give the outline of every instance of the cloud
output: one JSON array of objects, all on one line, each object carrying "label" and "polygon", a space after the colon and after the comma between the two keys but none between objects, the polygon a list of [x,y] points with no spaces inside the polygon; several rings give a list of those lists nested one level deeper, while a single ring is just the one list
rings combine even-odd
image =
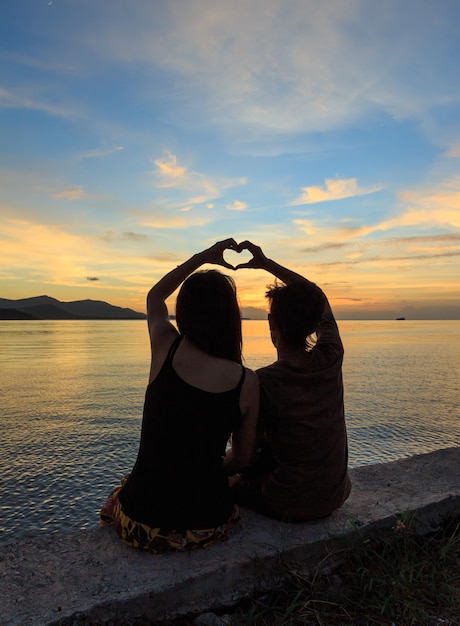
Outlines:
[{"label": "cloud", "polygon": [[454,158],[460,158],[460,140],[453,142],[449,149],[444,153],[444,156]]},{"label": "cloud", "polygon": [[302,249],[302,253],[308,254],[312,253],[316,253],[330,250],[334,250],[342,248],[348,244],[341,242],[326,242],[312,247]]},{"label": "cloud", "polygon": [[325,179],[325,188],[314,186],[302,188],[302,194],[295,200],[290,203],[292,206],[318,203],[326,201],[337,200],[374,193],[381,190],[383,186],[377,186],[365,188],[359,187],[356,178],[349,179]]},{"label": "cloud", "polygon": [[[375,224],[346,225],[347,220],[342,220],[343,225],[332,231],[335,238],[341,241],[356,238],[363,238],[376,232],[403,229],[413,229],[417,227],[426,228],[460,229],[460,174],[452,178],[424,188],[404,190],[398,193],[398,200],[401,208],[399,214],[382,220]],[[313,224],[311,220],[297,219],[293,222],[308,234],[321,234],[330,238],[330,233]]]},{"label": "cloud", "polygon": [[305,234],[310,235],[314,235],[317,233],[317,229],[314,224],[312,220],[302,219],[296,219],[292,222],[301,228],[299,229],[302,230]]},{"label": "cloud", "polygon": [[158,185],[162,187],[172,187],[182,183],[187,177],[194,177],[193,173],[188,173],[187,168],[183,166],[179,166],[177,162],[177,157],[168,151],[167,156],[162,159],[158,159],[154,160],[154,163],[157,168],[157,173],[159,180]]},{"label": "cloud", "polygon": [[407,226],[411,226],[427,224],[449,227],[460,228],[460,175],[457,178],[447,182],[431,190],[412,190],[400,193],[399,198],[408,208],[400,217],[388,221],[387,225],[391,226],[395,223]]},{"label": "cloud", "polygon": [[[37,223],[22,219],[10,219],[3,222],[2,229],[2,235],[0,264],[6,263],[11,274],[17,277],[25,274],[30,277],[45,278],[51,282],[66,284],[72,284],[81,280],[81,276],[87,276],[89,267],[95,263],[95,249],[90,237],[76,235],[56,226]],[[26,256],[23,250],[27,250]]]},{"label": "cloud", "polygon": [[100,158],[105,157],[125,149],[121,146],[114,146],[110,148],[102,148],[90,150],[80,155],[79,159]]},{"label": "cloud", "polygon": [[381,240],[381,245],[387,250],[391,248],[403,248],[412,254],[416,253],[426,255],[444,254],[448,257],[448,253],[455,252],[460,250],[460,233],[449,233],[445,234],[420,236],[386,238]]},{"label": "cloud", "polygon": [[130,231],[128,232],[124,232],[122,235],[122,240],[126,241],[130,241],[139,242],[148,241],[149,238],[148,235],[131,232]]},{"label": "cloud", "polygon": [[443,243],[460,242],[460,233],[444,233],[446,234],[426,235],[417,235],[406,237],[397,237],[389,239],[385,239],[385,244],[398,243],[396,244],[405,243],[411,244],[438,243]]},{"label": "cloud", "polygon": [[231,203],[226,204],[226,209],[234,211],[243,211],[247,208],[247,204],[246,203],[241,201],[236,200]]},{"label": "cloud", "polygon": [[[38,223],[28,219],[3,219],[0,237],[0,279],[17,284],[25,295],[30,295],[29,291],[37,289],[37,285],[54,285],[57,289],[72,288],[74,294],[80,286],[84,295],[84,289],[89,287],[88,283],[98,282],[102,288],[113,293],[125,289],[141,291],[143,300],[146,286],[152,279],[152,273],[158,272],[158,268],[152,268],[151,261],[141,248],[136,248],[134,252],[119,245],[112,251],[107,245],[113,233],[107,233],[107,238],[76,234],[58,226]],[[98,272],[103,273],[103,279],[98,276]]]},{"label": "cloud", "polygon": [[60,105],[44,101],[41,100],[34,95],[32,96],[12,93],[11,91],[0,87],[0,107],[16,109],[27,109],[41,111],[53,116],[69,118],[73,118],[77,116],[77,112],[76,110],[64,105]]},{"label": "cloud", "polygon": [[341,300],[342,301],[360,302],[366,301],[363,299],[365,298],[356,298],[346,297],[342,297]]},{"label": "cloud", "polygon": [[[89,48],[121,62],[148,64],[160,73],[172,76],[172,90],[187,99],[188,109],[196,108],[196,120],[226,126],[230,136],[237,123],[243,125],[242,138],[247,129],[273,135],[303,131],[321,132],[339,127],[349,127],[356,119],[383,112],[397,118],[428,118],[436,104],[442,105],[449,93],[459,95],[456,66],[442,63],[446,56],[445,46],[439,44],[438,38],[448,35],[446,22],[450,19],[455,24],[455,8],[439,11],[435,4],[424,3],[424,10],[414,13],[412,4],[388,2],[378,4],[339,0],[290,2],[288,6],[281,0],[234,1],[192,0],[183,4],[180,11],[171,3],[137,3],[135,14],[121,3],[113,11],[114,19],[91,24],[85,42]],[[443,72],[436,71],[442,64]]]},{"label": "cloud", "polygon": [[397,262],[407,262],[422,261],[438,259],[460,257],[460,250],[451,251],[431,253],[411,255],[393,256],[383,254],[370,257],[371,256],[363,256],[360,258],[354,258],[344,261],[337,261],[325,262],[317,264],[317,267],[336,267],[363,264]]},{"label": "cloud", "polygon": [[187,199],[182,204],[182,211],[188,211],[192,207],[201,204],[207,204],[209,208],[213,206],[209,201],[220,197],[226,189],[236,186],[245,184],[248,180],[244,177],[231,179],[220,177],[213,179],[204,174],[193,171],[183,165],[179,164],[176,156],[170,152],[167,152],[165,157],[154,161],[156,168],[155,174],[156,182],[156,186],[161,189],[174,189],[187,194]]},{"label": "cloud", "polygon": [[210,216],[205,216],[193,215],[186,211],[185,217],[158,213],[154,215],[142,214],[144,215],[139,215],[140,223],[144,226],[155,229],[185,229],[194,226],[205,226],[214,220],[214,218]]},{"label": "cloud", "polygon": [[135,233],[130,231],[118,233],[112,230],[106,230],[103,234],[98,237],[98,239],[105,242],[110,244],[116,242],[133,242],[139,244],[149,241],[150,237],[146,234],[140,233]]},{"label": "cloud", "polygon": [[[344,259],[321,262],[316,264],[317,268],[347,267],[370,264],[380,264],[382,267],[395,264],[414,267],[417,262],[432,261],[440,261],[445,260],[448,264],[450,259],[457,259],[460,255],[460,232],[443,234],[420,236],[421,235],[384,238],[378,239],[360,240],[359,244],[351,242],[338,244],[339,247],[347,247],[348,249]],[[307,249],[307,252],[321,251],[321,245],[316,248]],[[455,265],[450,264],[451,270],[455,271]],[[387,276],[394,276],[393,269]]]},{"label": "cloud", "polygon": [[71,201],[79,200],[86,197],[86,191],[81,187],[76,187],[72,188],[69,188],[59,192],[53,193],[52,197],[59,199],[65,199]]},{"label": "cloud", "polygon": [[40,70],[56,72],[61,72],[67,74],[74,74],[78,73],[77,66],[68,64],[61,63],[54,58],[50,61],[35,56],[20,54],[10,51],[8,54],[8,58],[12,64],[16,64]]},{"label": "cloud", "polygon": [[106,230],[103,235],[99,236],[101,240],[106,242],[109,243],[113,242],[116,238],[114,231],[110,230]]},{"label": "cloud", "polygon": [[40,61],[46,67],[71,67],[86,75],[92,71],[97,76],[107,67],[147,69],[141,77],[143,99],[154,98],[163,87],[168,109],[164,118],[177,119],[177,105],[184,112],[179,122],[187,125],[218,126],[244,143],[254,134],[275,136],[304,132],[323,132],[338,128],[350,128],[357,120],[383,114],[399,119],[433,119],[434,108],[459,99],[456,63],[445,63],[452,54],[448,37],[455,37],[450,29],[457,19],[455,3],[440,10],[435,3],[424,2],[423,11],[414,12],[412,3],[397,3],[393,0],[377,5],[356,0],[299,1],[263,0],[225,2],[221,0],[189,0],[178,9],[175,3],[161,3],[138,0],[135,12],[126,2],[111,3],[110,11],[94,8],[94,3],[84,2],[79,12],[69,10],[72,21],[64,22],[58,37],[52,30],[56,23],[40,22],[44,41],[50,42]]}]

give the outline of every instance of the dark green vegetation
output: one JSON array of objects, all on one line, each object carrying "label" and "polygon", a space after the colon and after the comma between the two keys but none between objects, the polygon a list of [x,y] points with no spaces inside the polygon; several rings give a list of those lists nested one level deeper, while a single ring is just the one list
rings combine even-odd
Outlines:
[{"label": "dark green vegetation", "polygon": [[[420,535],[416,533],[416,523],[403,517],[395,522],[393,529],[384,533],[378,542],[357,535],[356,543],[329,556],[329,565],[323,564],[314,575],[308,576],[293,572],[288,573],[285,583],[280,589],[243,602],[231,610],[216,611],[216,625],[245,626],[454,626],[460,625],[460,518],[446,520],[440,528],[430,534]],[[194,618],[189,617],[160,625],[190,626]]]},{"label": "dark green vegetation", "polygon": [[417,535],[414,524],[407,520],[398,520],[392,530],[378,542],[362,539],[354,546],[337,553],[334,557],[338,563],[328,574],[317,574],[310,577],[292,573],[282,590],[261,597],[238,609],[233,616],[232,625],[277,626],[304,624],[331,626],[364,625],[427,626],[438,624],[451,626],[460,624],[460,518],[447,520],[436,532],[421,536]]}]

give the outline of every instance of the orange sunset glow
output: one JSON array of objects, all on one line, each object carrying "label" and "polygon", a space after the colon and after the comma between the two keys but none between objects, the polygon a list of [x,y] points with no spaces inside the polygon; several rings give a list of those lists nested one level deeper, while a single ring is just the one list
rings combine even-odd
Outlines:
[{"label": "orange sunset glow", "polygon": [[[146,291],[166,272],[221,238],[248,239],[261,246],[266,255],[316,281],[327,293],[338,318],[460,319],[460,84],[458,80],[459,37],[452,25],[460,22],[460,6],[422,1],[423,10],[414,12],[408,3],[280,2],[229,3],[192,0],[178,13],[170,3],[139,1],[135,7],[85,1],[10,4],[3,10],[2,37],[0,208],[0,297],[13,300],[46,294],[62,301],[94,299],[144,312]],[[233,271],[244,315],[263,316],[265,287],[272,277],[257,270]]]}]

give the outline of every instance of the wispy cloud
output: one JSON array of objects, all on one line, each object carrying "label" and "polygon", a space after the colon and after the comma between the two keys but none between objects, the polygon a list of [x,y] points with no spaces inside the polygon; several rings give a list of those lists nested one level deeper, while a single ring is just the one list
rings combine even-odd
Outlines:
[{"label": "wispy cloud", "polygon": [[[9,259],[11,271],[19,275],[25,272],[30,276],[44,278],[50,282],[72,283],[88,275],[88,270],[94,262],[95,251],[88,236],[80,236],[54,226],[32,222],[21,219],[9,219],[3,225],[1,252],[2,260]],[[23,254],[27,249],[27,255]]]},{"label": "wispy cloud", "polygon": [[[54,38],[47,57],[43,52],[40,64],[85,68],[130,64],[146,67],[143,95],[157,92],[158,79],[168,75],[179,105],[186,101],[184,117],[191,117],[205,125],[219,125],[229,137],[238,135],[242,145],[253,132],[274,136],[298,132],[320,132],[347,127],[360,118],[383,113],[397,119],[432,119],[434,107],[460,95],[454,65],[438,70],[445,51],[442,45],[433,45],[442,30],[442,11],[427,2],[420,14],[414,14],[410,4],[380,3],[378,7],[358,1],[329,0],[321,3],[311,1],[286,3],[281,0],[234,1],[190,0],[179,11],[172,5],[139,0],[134,11],[123,3],[111,6],[110,11],[93,11],[91,21],[83,18],[89,11],[89,4],[77,14],[65,38]],[[170,107],[176,107],[175,99],[171,97]]]},{"label": "wispy cloud", "polygon": [[356,178],[348,179],[326,179],[324,187],[315,186],[305,187],[302,188],[302,194],[289,204],[294,206],[298,205],[311,204],[342,199],[374,193],[381,190],[383,186],[363,187],[359,186]]},{"label": "wispy cloud", "polygon": [[168,151],[165,157],[154,160],[156,168],[155,174],[156,184],[157,188],[173,189],[173,188],[189,194],[187,198],[186,205],[182,210],[189,210],[189,205],[195,206],[201,204],[208,204],[208,208],[213,206],[208,202],[220,197],[225,190],[236,186],[245,184],[247,181],[245,177],[231,179],[222,177],[213,179],[206,175],[192,170],[184,165],[179,164],[176,156]]},{"label": "wispy cloud", "polygon": [[403,225],[434,224],[439,226],[460,228],[460,174],[452,178],[426,188],[404,191],[399,194],[400,201],[408,207],[406,212],[399,219]]},{"label": "wispy cloud", "polygon": [[431,245],[433,244],[438,245],[453,244],[460,243],[460,233],[443,233],[445,234],[423,235],[418,235],[402,237],[387,238],[383,240],[385,245],[396,245],[407,244],[411,246],[424,245]]},{"label": "wispy cloud", "polygon": [[120,233],[113,230],[107,230],[97,238],[107,243],[122,242],[133,242],[139,244],[149,241],[149,237],[147,234],[131,232],[122,232]]},{"label": "wispy cloud", "polygon": [[6,89],[0,87],[0,107],[16,109],[28,109],[41,111],[53,116],[69,118],[76,117],[77,113],[76,109],[63,104],[60,105],[42,100],[37,97],[33,97],[26,94],[21,94],[13,93]]},{"label": "wispy cloud", "polygon": [[99,148],[90,150],[80,155],[80,159],[100,158],[105,157],[125,149],[121,146],[114,146],[109,148]]},{"label": "wispy cloud", "polygon": [[356,259],[349,259],[342,261],[335,261],[319,263],[316,267],[334,267],[356,265],[360,264],[381,263],[387,264],[389,262],[405,262],[424,261],[445,258],[460,257],[460,250],[452,251],[422,254],[399,256],[393,256],[384,254],[373,256],[368,256]]},{"label": "wispy cloud", "polygon": [[[460,232],[460,182],[448,173],[459,170],[458,105],[460,101],[457,60],[460,45],[452,25],[458,22],[458,8],[451,3],[438,4],[422,0],[422,10],[414,13],[412,3],[371,3],[360,0],[233,0],[191,0],[181,3],[138,0],[134,11],[128,3],[84,1],[41,7],[39,3],[19,19],[14,3],[8,3],[5,16],[11,29],[0,89],[4,166],[0,179],[3,202],[0,253],[3,272],[42,275],[71,287],[78,279],[85,289],[104,288],[123,274],[140,287],[169,269],[168,253],[180,260],[223,235],[253,239],[282,263],[308,275],[312,267],[346,297],[360,297],[361,288],[378,299],[383,286],[393,295],[400,285],[425,291],[429,271],[432,289],[458,290],[458,241],[452,236]],[[238,284],[245,299],[263,301],[264,272],[238,273]],[[339,272],[317,264],[339,262],[350,271]],[[6,221],[19,216],[26,222],[15,230]],[[152,248],[165,262],[152,263]],[[336,275],[350,282],[337,288]],[[446,181],[430,183],[441,172]],[[85,278],[104,278],[93,283]]]},{"label": "wispy cloud", "polygon": [[313,220],[305,219],[299,219],[301,218],[293,220],[293,223],[299,227],[301,231],[308,235],[314,235],[316,234],[318,229],[315,225]]},{"label": "wispy cloud", "polygon": [[62,63],[58,60],[55,59],[49,60],[35,56],[14,53],[10,52],[7,56],[10,62],[40,70],[56,72],[61,72],[67,74],[74,74],[79,73],[77,66],[73,64]]},{"label": "wispy cloud", "polygon": [[341,242],[325,242],[325,243],[310,247],[302,249],[302,253],[308,254],[340,249],[346,246],[348,244]]},{"label": "wispy cloud", "polygon": [[128,232],[124,232],[122,235],[122,240],[127,241],[137,242],[141,242],[148,241],[149,238],[148,235],[140,233]]},{"label": "wispy cloud", "polygon": [[460,175],[429,188],[403,191],[399,193],[400,203],[405,207],[401,214],[371,226],[344,227],[339,231],[344,235],[350,237],[361,237],[377,231],[385,231],[398,228],[410,228],[415,226],[445,228],[460,228]]},{"label": "wispy cloud", "polygon": [[[288,9],[282,0],[259,0],[249,3],[239,0],[229,3],[200,0],[185,3],[179,12],[167,6],[138,2],[135,16],[119,7],[116,14],[124,27],[115,29],[102,22],[92,27],[93,37],[87,42],[98,50],[105,50],[107,57],[129,62],[148,63],[177,77],[177,82],[188,95],[190,107],[213,111],[212,122],[234,129],[236,120],[254,133],[257,128],[270,135],[299,130],[317,132],[347,126],[360,117],[383,111],[398,119],[427,117],[434,103],[442,103],[456,76],[453,67],[440,72],[436,70],[443,53],[442,47],[432,46],[440,19],[438,10],[426,2],[420,15],[414,14],[409,4],[382,3],[377,7],[354,1],[329,0],[325,2],[290,2]],[[417,63],[418,80],[413,80],[413,66],[422,57],[423,64]],[[424,54],[427,44],[432,49],[430,56]]]},{"label": "wispy cloud", "polygon": [[450,146],[450,148],[446,151],[445,156],[453,158],[460,158],[460,140]]},{"label": "wispy cloud", "polygon": [[181,230],[193,226],[203,226],[211,222],[215,219],[210,216],[196,216],[187,212],[185,217],[166,214],[161,214],[151,215],[145,214],[139,218],[142,225],[154,229],[166,229]]},{"label": "wispy cloud", "polygon": [[[374,224],[354,224],[344,219],[340,227],[332,229],[333,236],[339,241],[366,237],[374,233],[419,227],[424,228],[431,227],[453,229],[460,228],[460,174],[448,180],[439,182],[423,188],[405,190],[398,193],[398,200],[400,208],[399,214],[382,220]],[[326,229],[322,222],[299,218],[294,220],[294,224],[307,234],[316,234],[320,233],[322,237],[330,237],[331,229]]]},{"label": "wispy cloud", "polygon": [[72,187],[74,188],[69,188],[52,194],[52,197],[59,199],[63,199],[71,201],[79,200],[85,198],[87,194],[86,194],[85,190],[81,187]]},{"label": "wispy cloud", "polygon": [[226,204],[226,209],[234,211],[243,211],[248,207],[247,203],[237,200],[233,201],[233,202]]},{"label": "wispy cloud", "polygon": [[172,187],[180,185],[181,186],[186,182],[188,182],[196,177],[201,177],[201,175],[189,172],[185,166],[178,165],[177,158],[174,154],[167,152],[167,156],[162,159],[157,159],[153,161],[157,169],[156,173],[158,181],[158,186],[163,187]]}]

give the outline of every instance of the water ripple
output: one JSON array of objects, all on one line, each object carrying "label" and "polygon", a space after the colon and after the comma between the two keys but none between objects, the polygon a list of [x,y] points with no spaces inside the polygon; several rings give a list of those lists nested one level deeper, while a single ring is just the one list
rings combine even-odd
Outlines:
[{"label": "water ripple", "polygon": [[[137,453],[148,359],[145,324],[137,322],[0,322],[2,393],[0,400],[0,425],[2,489],[0,493],[0,543],[45,531],[54,532],[92,527],[98,523],[98,510],[107,494],[132,467]],[[346,354],[344,369],[346,408],[351,466],[390,461],[450,446],[460,446],[460,416],[457,378],[460,367],[460,322],[441,334],[439,321],[423,326],[407,326],[407,336],[395,336],[384,323],[341,322]],[[246,344],[251,350],[246,363],[251,367],[266,364],[275,358],[263,322],[251,322],[257,330]]]}]

